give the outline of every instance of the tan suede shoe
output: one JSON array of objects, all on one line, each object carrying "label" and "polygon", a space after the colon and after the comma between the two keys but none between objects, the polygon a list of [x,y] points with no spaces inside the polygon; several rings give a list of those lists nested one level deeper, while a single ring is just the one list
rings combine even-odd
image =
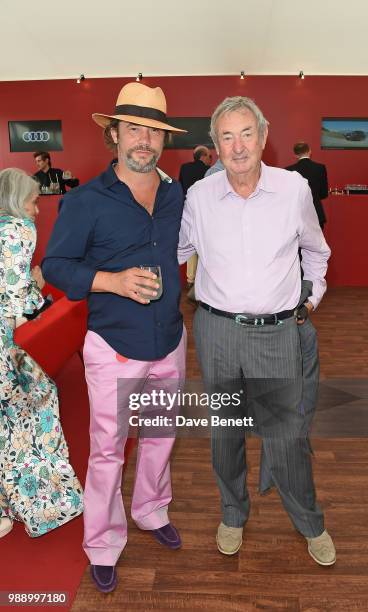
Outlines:
[{"label": "tan suede shoe", "polygon": [[242,527],[238,528],[226,526],[225,524],[221,522],[218,528],[216,539],[218,550],[223,554],[228,555],[232,555],[238,552],[242,544],[242,537],[243,529]]},{"label": "tan suede shoe", "polygon": [[306,538],[308,545],[308,551],[312,558],[319,564],[325,566],[333,565],[336,561],[336,551],[332,539],[326,530],[319,536],[312,538]]}]

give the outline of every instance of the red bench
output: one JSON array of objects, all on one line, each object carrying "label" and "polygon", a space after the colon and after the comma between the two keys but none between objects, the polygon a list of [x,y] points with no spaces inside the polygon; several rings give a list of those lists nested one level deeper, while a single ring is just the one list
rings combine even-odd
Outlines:
[{"label": "red bench", "polygon": [[29,353],[51,378],[55,377],[72,355],[81,349],[87,329],[87,306],[85,301],[70,301],[64,296],[58,299],[46,310],[35,319],[24,323],[15,330],[14,338],[16,343]]}]

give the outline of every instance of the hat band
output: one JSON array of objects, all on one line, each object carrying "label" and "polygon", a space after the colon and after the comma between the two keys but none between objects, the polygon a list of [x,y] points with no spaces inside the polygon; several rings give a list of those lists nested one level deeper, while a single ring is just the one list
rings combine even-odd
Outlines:
[{"label": "hat band", "polygon": [[134,116],[165,122],[166,120],[166,114],[163,112],[157,109],[149,107],[143,107],[135,105],[124,104],[116,106],[115,110],[115,114],[129,115]]}]

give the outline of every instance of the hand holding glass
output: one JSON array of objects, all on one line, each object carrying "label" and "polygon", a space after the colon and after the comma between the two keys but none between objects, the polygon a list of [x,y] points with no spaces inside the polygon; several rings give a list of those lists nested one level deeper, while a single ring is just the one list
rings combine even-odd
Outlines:
[{"label": "hand holding glass", "polygon": [[[148,296],[140,292],[141,297],[145,298],[151,300],[149,301],[157,300],[161,297],[163,292],[163,288],[161,270],[161,266],[151,265],[140,265],[139,268],[153,273],[158,277],[155,279],[159,285],[156,296]],[[150,287],[146,286],[142,283],[141,286],[146,288],[151,289]]]}]

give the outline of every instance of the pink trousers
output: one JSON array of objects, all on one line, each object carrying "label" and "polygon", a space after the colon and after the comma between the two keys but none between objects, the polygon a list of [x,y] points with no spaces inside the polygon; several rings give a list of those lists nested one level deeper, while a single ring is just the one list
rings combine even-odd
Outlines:
[{"label": "pink trousers", "polygon": [[[90,454],[84,496],[84,536],[83,547],[91,563],[97,565],[115,565],[127,541],[127,522],[121,494],[122,468],[124,461],[124,449],[127,437],[126,421],[134,414],[129,407],[129,394],[144,392],[146,386],[152,389],[153,381],[157,381],[156,389],[162,389],[166,381],[176,379],[178,387],[185,377],[186,333],[185,328],[178,348],[164,358],[156,361],[138,361],[118,355],[99,335],[92,331],[87,333],[83,350],[90,405]],[[169,458],[175,441],[173,436],[164,438],[139,438],[135,482],[132,499],[131,516],[139,528],[147,530],[160,528],[169,522],[168,505],[172,498]]]}]

